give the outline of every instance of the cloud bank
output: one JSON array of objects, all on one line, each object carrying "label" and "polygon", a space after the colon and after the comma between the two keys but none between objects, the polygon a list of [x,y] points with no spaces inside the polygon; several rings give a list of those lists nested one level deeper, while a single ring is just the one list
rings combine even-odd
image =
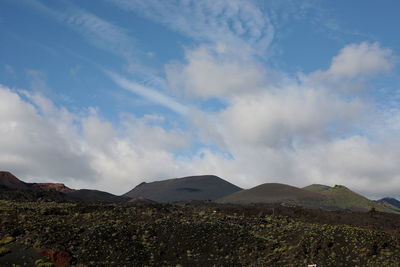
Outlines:
[{"label": "cloud bank", "polygon": [[[106,0],[116,6],[154,21],[195,41],[195,45],[184,47],[184,60],[165,63],[163,77],[156,77],[165,88],[149,88],[114,71],[107,71],[108,76],[116,86],[174,111],[187,125],[183,126],[169,121],[161,114],[150,113],[139,117],[129,114],[121,114],[118,121],[109,121],[102,116],[102,111],[92,106],[78,112],[55,106],[51,100],[37,93],[0,86],[0,165],[25,179],[32,180],[39,178],[43,181],[65,181],[69,186],[96,188],[119,194],[124,193],[141,182],[199,174],[214,174],[246,188],[267,182],[278,182],[301,186],[313,183],[344,184],[357,191],[372,197],[392,196],[399,197],[400,177],[399,108],[384,109],[363,91],[370,80],[393,71],[396,61],[393,51],[376,43],[362,42],[345,45],[332,59],[327,69],[318,69],[313,72],[290,75],[268,67],[268,53],[276,29],[269,18],[251,1],[168,1],[140,1]],[[133,57],[137,52],[133,40],[124,29],[90,13],[71,5],[65,14],[49,8],[35,0],[30,2],[37,8],[76,30],[97,47],[123,57]],[[210,101],[217,103],[212,110],[203,107]],[[37,73],[31,73],[32,78],[38,77]]]},{"label": "cloud bank", "polygon": [[[202,101],[208,98],[220,98],[227,104],[218,111],[206,111],[194,108],[189,109],[183,114],[193,125],[192,129],[183,130],[178,127],[164,127],[164,116],[152,114],[139,117],[122,113],[118,124],[107,121],[93,107],[79,113],[70,111],[63,107],[55,107],[50,100],[40,95],[0,87],[1,149],[0,166],[5,166],[22,177],[56,180],[61,177],[73,186],[82,187],[93,187],[118,193],[122,193],[140,182],[194,174],[213,173],[241,186],[249,187],[266,182],[280,182],[303,186],[311,183],[344,184],[375,198],[388,193],[397,196],[400,178],[400,154],[398,133],[399,129],[388,124],[388,120],[381,120],[384,115],[373,103],[357,96],[350,97],[339,90],[311,86],[309,81],[314,78],[312,72],[306,79],[286,78],[278,84],[263,78],[268,71],[258,66],[257,61],[250,61],[246,64],[226,65],[208,53],[203,46],[187,50],[187,59],[179,65],[179,75],[175,73],[177,65],[166,65],[169,82]],[[364,63],[361,70],[354,70],[353,74],[375,71],[387,71],[387,50],[371,44],[379,58],[373,59],[374,67],[365,68]],[[365,44],[356,45],[352,44],[340,50],[329,69],[320,73],[338,72],[336,67],[351,50],[357,54],[365,52]],[[223,72],[208,79],[199,79],[193,66],[213,66],[215,73]],[[203,145],[190,154],[195,139],[202,140]],[[203,144],[216,144],[220,148],[216,150]],[[206,53],[204,57],[196,57],[198,53]],[[249,76],[256,77],[246,84]],[[398,117],[398,113],[392,113],[391,118]],[[172,109],[179,102],[172,102]],[[233,80],[226,81],[233,74]],[[209,87],[216,89],[207,91]]]}]

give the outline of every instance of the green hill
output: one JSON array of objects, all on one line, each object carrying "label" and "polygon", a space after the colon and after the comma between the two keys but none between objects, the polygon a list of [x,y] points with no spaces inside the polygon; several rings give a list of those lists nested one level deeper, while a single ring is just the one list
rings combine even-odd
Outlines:
[{"label": "green hill", "polygon": [[240,191],[224,197],[217,200],[218,203],[248,204],[257,203],[283,203],[291,205],[297,205],[305,207],[314,208],[319,208],[322,204],[325,208],[329,208],[325,205],[328,204],[327,197],[319,193],[310,191],[287,185],[283,184],[275,183],[267,183],[255,187],[250,189]]},{"label": "green hill", "polygon": [[327,185],[314,184],[303,188],[299,188],[283,184],[273,183],[266,183],[250,189],[240,191],[219,199],[215,202],[222,203],[242,204],[269,203],[279,203],[287,205],[301,206],[307,208],[317,208],[328,210],[340,210],[347,209],[355,211],[369,211],[373,209],[377,211],[393,213],[399,213],[398,210],[386,207],[352,191],[346,187],[341,185],[337,185],[333,187],[325,186]]},{"label": "green hill", "polygon": [[311,191],[319,190],[320,194],[327,196],[330,204],[338,209],[349,209],[355,211],[368,211],[374,208],[375,210],[385,212],[394,212],[394,210],[390,209],[379,204],[363,196],[352,191],[346,187],[342,185],[336,185],[332,187],[321,185],[312,185],[304,188],[307,190],[313,190]]},{"label": "green hill", "polygon": [[326,185],[318,184],[314,184],[301,188],[303,189],[315,192],[321,192],[331,189],[331,187]]}]

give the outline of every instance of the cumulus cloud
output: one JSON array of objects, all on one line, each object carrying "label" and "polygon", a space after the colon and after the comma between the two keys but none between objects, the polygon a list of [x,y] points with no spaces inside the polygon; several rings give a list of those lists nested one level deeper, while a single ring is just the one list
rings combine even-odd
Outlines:
[{"label": "cumulus cloud", "polygon": [[4,168],[17,171],[18,174],[32,178],[36,177],[51,178],[55,179],[61,176],[64,179],[74,178],[79,179],[91,179],[95,174],[87,163],[90,159],[90,155],[85,154],[79,140],[72,129],[74,129],[73,116],[61,110],[55,115],[53,107],[49,106],[44,99],[38,98],[29,98],[33,102],[28,102],[19,95],[1,85],[0,90],[0,150],[1,148],[0,165]]},{"label": "cumulus cloud", "polygon": [[243,93],[248,93],[256,91],[262,86],[266,84],[265,79],[266,73],[263,73],[261,65],[252,59],[252,57],[238,54],[234,58],[231,53],[223,51],[218,54],[218,47],[202,46],[195,49],[186,51],[186,63],[172,63],[166,66],[166,72],[170,87],[181,94],[188,96],[200,97],[204,99],[211,98],[222,98]]},{"label": "cumulus cloud", "polygon": [[366,104],[356,100],[348,102],[328,92],[312,88],[290,87],[273,90],[254,95],[248,95],[236,98],[231,103],[220,115],[223,122],[219,127],[232,145],[244,143],[248,145],[272,147],[280,148],[302,146],[322,140],[328,140],[333,137],[339,136],[357,128],[357,124],[361,123],[360,119],[367,108]]},{"label": "cumulus cloud", "polygon": [[121,193],[145,179],[153,179],[180,173],[185,167],[175,157],[174,152],[181,149],[185,149],[190,143],[190,136],[179,130],[173,129],[167,130],[158,125],[164,117],[150,115],[139,118],[130,116],[122,118],[118,128],[100,117],[94,108],[80,114],[75,114],[62,107],[57,109],[49,99],[37,94],[31,94],[25,91],[17,92],[1,85],[0,90],[0,148],[2,152],[0,158],[0,166],[29,181],[63,181],[72,186],[95,188]]},{"label": "cumulus cloud", "polygon": [[378,141],[370,139],[364,136],[354,135],[347,138],[341,139],[311,147],[308,150],[296,155],[296,164],[298,167],[298,175],[307,177],[307,181],[314,181],[319,183],[338,184],[344,184],[355,190],[376,198],[386,195],[399,196],[398,192],[400,176],[399,173],[399,156],[398,138],[392,138]]},{"label": "cumulus cloud", "polygon": [[[203,169],[221,175],[242,186],[249,187],[265,182],[284,182],[300,186],[304,186],[311,183],[344,184],[357,191],[375,197],[385,194],[398,194],[391,188],[398,188],[397,150],[389,145],[388,140],[394,141],[399,127],[393,127],[393,122],[397,116],[393,113],[389,115],[369,100],[355,94],[350,96],[335,88],[306,80],[319,78],[329,79],[334,76],[343,88],[352,84],[352,80],[391,70],[394,56],[391,51],[376,44],[361,43],[348,46],[342,49],[332,61],[331,67],[326,71],[317,71],[305,79],[298,80],[287,77],[274,84],[265,78],[268,71],[256,62],[258,61],[246,52],[240,55],[225,54],[227,61],[247,58],[246,64],[234,63],[223,65],[224,60],[218,61],[220,54],[217,49],[211,51],[202,46],[186,51],[186,61],[179,65],[167,66],[167,74],[171,84],[185,93],[189,93],[203,100],[212,97],[221,98],[226,104],[225,108],[208,114],[214,118],[195,121],[198,128],[207,130],[202,137],[205,142],[215,141],[224,153],[204,149],[191,159],[192,169]],[[249,71],[253,78],[249,79]],[[376,183],[380,184],[376,187],[372,186]]]},{"label": "cumulus cloud", "polygon": [[392,51],[386,48],[382,48],[376,43],[371,44],[371,43],[364,42],[359,44],[351,44],[343,48],[339,53],[339,54],[332,59],[332,63],[328,71],[329,74],[339,77],[353,77],[359,75],[370,75],[382,72],[390,71],[392,67]]},{"label": "cumulus cloud", "polygon": [[392,50],[387,48],[383,48],[377,43],[363,42],[359,44],[350,44],[341,49],[337,56],[333,57],[330,67],[324,71],[319,70],[309,75],[310,79],[315,81],[320,85],[327,85],[346,88],[358,88],[356,84],[382,73],[386,73],[392,70],[395,60]]},{"label": "cumulus cloud", "polygon": [[[148,115],[137,117],[127,114],[116,124],[102,118],[98,110],[91,108],[84,112],[74,113],[62,107],[55,107],[51,101],[37,94],[14,91],[4,87],[0,87],[0,148],[2,152],[0,164],[23,178],[34,178],[39,177],[43,180],[64,181],[74,187],[88,187],[106,190],[116,193],[123,193],[140,182],[196,174],[216,174],[240,186],[249,187],[266,182],[280,182],[301,186],[316,182],[332,185],[341,183],[370,196],[377,197],[389,194],[396,197],[400,172],[398,140],[398,127],[387,127],[394,121],[365,120],[372,115],[379,116],[379,111],[370,103],[359,98],[347,99],[333,91],[311,87],[298,80],[276,87],[266,86],[267,89],[227,97],[227,107],[213,113],[194,109],[185,114],[195,127],[189,130],[163,126],[164,118],[159,115]],[[198,137],[204,143],[192,153],[186,153]],[[212,143],[216,144],[219,148],[204,146]],[[374,131],[377,129],[391,129],[386,131]],[[391,118],[400,117],[396,112]]]},{"label": "cumulus cloud", "polygon": [[[108,0],[121,7],[132,10],[200,42],[200,46],[185,48],[185,61],[169,63],[165,68],[168,84],[178,97],[192,96],[195,107],[187,106],[158,90],[129,80],[109,71],[108,76],[119,86],[174,111],[193,125],[184,130],[170,125],[166,127],[162,115],[148,114],[142,117],[123,114],[118,122],[107,121],[95,107],[78,113],[54,105],[50,100],[38,94],[12,90],[0,86],[0,165],[29,180],[38,177],[55,181],[64,180],[74,187],[91,187],[118,193],[124,193],[140,182],[196,174],[216,174],[244,188],[267,182],[280,182],[301,186],[316,182],[330,185],[342,183],[357,191],[375,197],[388,195],[398,196],[400,165],[399,128],[390,124],[398,123],[399,113],[396,109],[391,115],[381,110],[372,102],[354,94],[342,94],[345,90],[352,88],[372,76],[388,72],[393,68],[394,58],[392,51],[374,43],[351,44],[341,49],[327,70],[318,70],[300,79],[281,74],[273,79],[270,72],[258,58],[271,44],[274,34],[274,27],[253,2],[236,0],[202,1],[140,1]],[[93,41],[95,45],[122,56],[132,55],[131,40],[122,29],[89,13],[73,7],[64,15],[36,1],[30,1],[39,8],[69,25]],[[201,110],[201,104],[215,97],[225,104],[216,111]]]}]

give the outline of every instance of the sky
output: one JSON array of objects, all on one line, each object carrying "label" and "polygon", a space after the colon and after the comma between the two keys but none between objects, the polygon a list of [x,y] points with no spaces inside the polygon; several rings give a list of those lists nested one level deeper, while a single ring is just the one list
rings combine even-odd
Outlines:
[{"label": "sky", "polygon": [[62,182],[73,188],[92,188],[119,194],[127,192],[139,183],[192,175],[213,174],[246,189],[262,183],[277,182],[301,187],[314,183],[330,185],[342,184],[373,199],[385,196],[400,197],[400,100],[399,73],[400,38],[398,33],[400,2],[393,0],[338,0],[334,1],[322,0],[247,0],[106,0],[90,1],[0,0],[0,169],[8,170],[27,182]]}]

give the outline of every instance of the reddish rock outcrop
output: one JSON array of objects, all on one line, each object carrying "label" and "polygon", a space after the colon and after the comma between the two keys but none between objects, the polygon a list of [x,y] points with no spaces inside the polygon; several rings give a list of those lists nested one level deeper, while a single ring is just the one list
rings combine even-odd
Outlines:
[{"label": "reddish rock outcrop", "polygon": [[37,250],[38,253],[48,257],[56,267],[67,267],[71,266],[71,265],[73,258],[68,252],[62,251],[58,251],[49,249],[45,249],[43,250]]},{"label": "reddish rock outcrop", "polygon": [[62,183],[36,183],[32,185],[35,187],[37,187],[43,190],[50,191],[56,191],[64,193],[65,193],[76,191],[66,186]]}]

